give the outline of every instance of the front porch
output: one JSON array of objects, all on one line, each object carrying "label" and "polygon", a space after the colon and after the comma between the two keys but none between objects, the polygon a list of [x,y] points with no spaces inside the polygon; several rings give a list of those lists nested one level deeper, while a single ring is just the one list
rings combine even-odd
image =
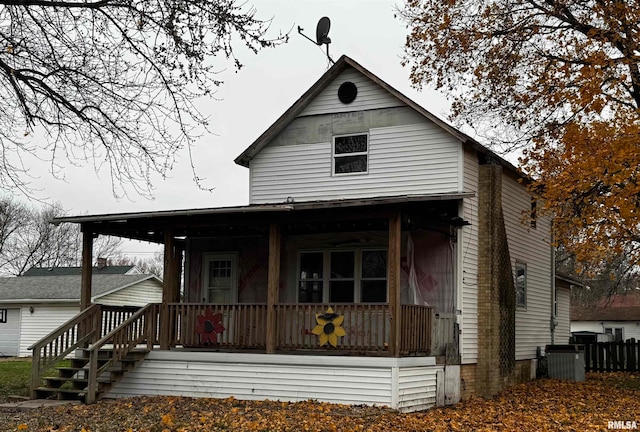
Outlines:
[{"label": "front porch", "polygon": [[[317,324],[317,315],[325,314],[329,304],[276,304],[275,355],[266,354],[267,329],[266,324],[267,304],[239,304],[229,305],[172,303],[167,304],[150,304],[142,308],[93,305],[33,346],[32,381],[32,398],[55,396],[61,399],[74,399],[80,396],[87,404],[107,395],[114,397],[129,395],[136,391],[142,394],[176,394],[193,395],[181,384],[175,383],[155,390],[154,380],[139,381],[149,374],[156,374],[159,363],[170,362],[173,375],[180,376],[178,369],[184,366],[188,375],[197,380],[204,379],[211,373],[207,372],[200,377],[194,376],[194,367],[214,371],[223,365],[233,364],[241,368],[258,365],[263,376],[270,367],[287,365],[294,381],[288,382],[287,387],[303,385],[304,377],[296,385],[294,376],[308,374],[311,369],[320,368],[331,376],[340,375],[353,368],[364,368],[359,372],[376,370],[389,380],[399,378],[386,373],[398,373],[402,367],[419,375],[426,374],[435,380],[436,369],[444,372],[443,364],[432,370],[417,371],[411,368],[436,366],[434,335],[443,331],[442,327],[451,325],[448,319],[438,317],[432,307],[403,304],[400,346],[400,357],[410,356],[413,360],[392,359],[389,355],[389,333],[391,318],[388,304],[332,304],[337,316],[344,316],[342,324],[347,330],[335,348],[320,347],[317,336],[311,331]],[[74,356],[71,367],[60,368],[60,376],[43,378],[43,373],[70,355]],[[398,403],[397,386],[392,386],[375,403]],[[214,386],[209,390],[199,390],[208,394],[228,394]],[[301,398],[315,398],[314,394],[297,389]],[[217,324],[218,331],[206,333],[209,324]],[[351,379],[359,382],[360,376],[357,372]],[[168,332],[168,339],[162,340],[163,331]],[[139,363],[142,370],[132,373]],[[217,381],[226,380],[214,373]],[[173,380],[165,377],[165,384]],[[435,383],[431,391],[435,395]]]},{"label": "front porch", "polygon": [[[460,196],[429,196],[316,203],[252,206],[236,208],[65,218],[58,221],[81,223],[83,235],[82,313],[34,346],[33,395],[41,382],[41,373],[72,352],[82,348],[74,390],[89,403],[109,393],[119,394],[135,367],[170,358],[186,369],[191,355],[211,359],[211,367],[236,359],[244,364],[265,365],[273,362],[314,368],[315,362],[338,365],[326,358],[341,358],[357,367],[358,360],[373,357],[391,373],[394,407],[398,401],[399,371],[402,364],[420,376],[419,368],[458,364],[458,330],[455,321],[455,230],[465,223],[457,215]],[[164,245],[163,301],[134,311],[119,312],[90,303],[93,238],[99,234],[157,242]],[[132,355],[142,347],[148,354],[142,363],[130,361]],[[134,385],[138,390],[152,385],[150,381]],[[114,375],[114,366],[130,365]],[[410,361],[402,357],[417,357]]]}]

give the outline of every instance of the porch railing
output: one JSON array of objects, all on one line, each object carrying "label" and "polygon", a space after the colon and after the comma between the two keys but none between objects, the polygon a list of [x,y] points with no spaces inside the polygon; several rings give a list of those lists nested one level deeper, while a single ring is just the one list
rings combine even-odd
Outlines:
[{"label": "porch railing", "polygon": [[267,304],[199,304],[175,303],[168,305],[169,333],[169,346],[198,347],[213,347],[240,349],[264,349],[266,345]]},{"label": "porch railing", "polygon": [[[146,343],[148,349],[152,349],[153,345],[156,340],[157,328],[157,320],[159,308],[159,304],[150,304],[136,311],[132,314],[117,327],[92,344],[89,350],[89,362],[88,385],[86,399],[86,403],[92,403],[96,400],[98,387],[98,377],[116,363],[120,361],[131,352],[140,344]],[[112,344],[112,355],[99,366],[98,362],[100,351],[107,344]]]},{"label": "porch railing", "polygon": [[434,311],[431,307],[416,305],[401,305],[401,333],[400,350],[401,354],[418,353],[425,353],[430,352],[432,341],[432,333],[434,322]]},{"label": "porch railing", "polygon": [[89,307],[28,348],[32,351],[32,362],[31,381],[32,397],[35,397],[34,389],[40,385],[42,374],[62,360],[77,349],[86,347],[103,337],[112,330],[118,327],[140,308],[133,307],[110,306],[94,304]]},{"label": "porch railing", "polygon": [[362,304],[349,303],[345,304],[279,304],[275,306],[277,319],[276,332],[277,349],[287,350],[320,349],[318,336],[312,332],[317,324],[316,315],[323,315],[330,306],[336,314],[344,316],[341,326],[347,334],[337,338],[337,348],[341,350],[375,352],[383,352],[388,350],[390,321],[389,304],[374,303]]},{"label": "porch railing", "polygon": [[[278,304],[274,306],[276,318],[276,350],[315,350],[326,349],[319,345],[319,338],[313,331],[317,324],[316,315],[323,315],[331,305],[335,313],[344,316],[341,326],[346,334],[337,338],[337,349],[342,351],[376,353],[386,353],[389,348],[390,316],[389,304],[380,303],[340,304]],[[168,347],[240,349],[265,349],[266,342],[267,304],[202,304],[174,303],[166,306],[166,315],[168,322]],[[402,305],[402,312],[400,349],[402,354],[429,353],[432,347],[434,318],[433,308],[413,305]]]}]

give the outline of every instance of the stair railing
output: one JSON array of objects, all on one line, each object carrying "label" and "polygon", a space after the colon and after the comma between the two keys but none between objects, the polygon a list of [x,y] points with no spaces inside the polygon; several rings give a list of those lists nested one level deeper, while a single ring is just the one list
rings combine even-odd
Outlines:
[{"label": "stair railing", "polygon": [[31,378],[31,399],[36,398],[35,389],[40,386],[42,374],[59,362],[74,350],[88,346],[100,336],[101,316],[101,309],[99,304],[94,304],[75,316],[39,341],[28,348],[33,351],[32,357]]},{"label": "stair railing", "polygon": [[[152,349],[157,340],[159,304],[149,304],[136,312],[116,328],[94,343],[89,350],[89,363],[88,384],[86,396],[85,400],[87,404],[95,402],[98,390],[98,377],[115,363],[121,361],[124,357],[135,349],[137,345],[141,344],[146,341],[147,349]],[[113,348],[112,357],[99,367],[98,364],[100,350],[107,344],[112,344]]]}]

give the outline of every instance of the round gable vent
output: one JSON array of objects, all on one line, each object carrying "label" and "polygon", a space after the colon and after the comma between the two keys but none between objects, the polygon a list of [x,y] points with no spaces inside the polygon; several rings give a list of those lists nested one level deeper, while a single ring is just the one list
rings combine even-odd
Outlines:
[{"label": "round gable vent", "polygon": [[347,81],[341,84],[338,90],[338,97],[341,102],[345,104],[349,104],[354,101],[357,95],[357,89],[356,85],[352,82]]}]

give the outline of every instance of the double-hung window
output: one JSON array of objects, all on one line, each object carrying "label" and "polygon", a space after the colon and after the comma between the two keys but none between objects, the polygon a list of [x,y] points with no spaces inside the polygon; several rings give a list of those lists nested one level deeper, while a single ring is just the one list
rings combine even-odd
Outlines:
[{"label": "double-hung window", "polygon": [[527,268],[526,264],[522,262],[516,261],[515,268],[515,279],[516,301],[516,307],[521,308],[526,308],[527,304]]},{"label": "double-hung window", "polygon": [[333,144],[333,174],[337,175],[355,173],[366,173],[368,170],[368,134],[354,134],[334,137]]},{"label": "double-hung window", "polygon": [[387,251],[375,249],[358,249],[356,250],[336,250],[304,251],[299,253],[298,302],[303,303],[322,303],[387,302]]},{"label": "double-hung window", "polygon": [[605,330],[605,334],[611,335],[613,336],[615,341],[619,342],[623,341],[623,328],[617,328],[607,327],[603,330]]}]

